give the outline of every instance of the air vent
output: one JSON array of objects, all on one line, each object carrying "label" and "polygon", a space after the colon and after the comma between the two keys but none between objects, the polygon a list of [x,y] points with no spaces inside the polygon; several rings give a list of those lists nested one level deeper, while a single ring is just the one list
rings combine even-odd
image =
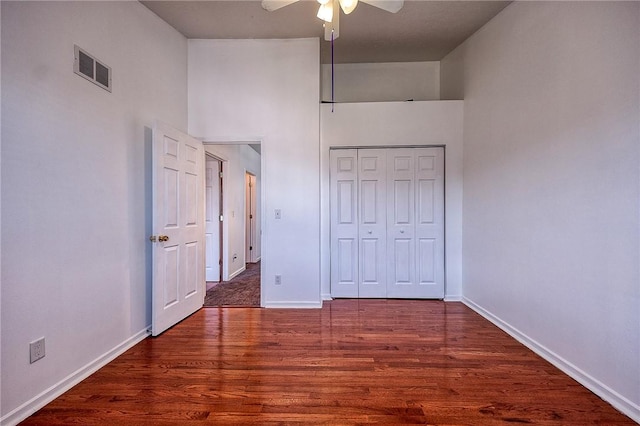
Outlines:
[{"label": "air vent", "polygon": [[74,45],[75,60],[74,61],[74,73],[90,81],[108,91],[111,92],[111,68],[101,62],[93,56],[76,45]]}]

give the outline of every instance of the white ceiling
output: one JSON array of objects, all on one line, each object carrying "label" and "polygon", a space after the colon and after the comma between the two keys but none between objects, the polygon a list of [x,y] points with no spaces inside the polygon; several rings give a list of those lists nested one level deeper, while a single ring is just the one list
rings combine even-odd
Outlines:
[{"label": "white ceiling", "polygon": [[[436,61],[441,59],[508,5],[511,1],[451,1],[405,0],[404,6],[396,15],[360,2],[353,14],[340,16],[340,36],[334,43],[335,63],[391,62]],[[273,12],[268,12],[261,7],[260,1],[248,0],[211,0],[199,1],[181,0],[159,1],[140,1],[187,38],[198,39],[302,38],[321,37],[321,63],[331,63],[330,43],[322,39],[324,33],[322,23],[316,16],[318,4],[315,0],[302,0]]]}]

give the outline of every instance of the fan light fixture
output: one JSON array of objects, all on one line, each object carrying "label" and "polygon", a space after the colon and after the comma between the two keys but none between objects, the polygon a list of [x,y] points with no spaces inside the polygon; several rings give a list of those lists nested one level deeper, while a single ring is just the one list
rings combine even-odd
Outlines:
[{"label": "fan light fixture", "polygon": [[339,2],[342,9],[344,13],[348,15],[349,14],[355,9],[358,3],[358,0],[340,0]]},{"label": "fan light fixture", "polygon": [[[317,17],[324,21],[324,39],[331,42],[331,95],[332,111],[333,113],[334,95],[334,40],[339,37],[339,32],[340,8],[346,14],[350,14],[357,6],[359,0],[317,0],[320,5],[317,13]],[[403,6],[405,0],[362,0],[362,2],[386,11],[393,13],[397,13]],[[298,2],[300,0],[262,0],[261,4],[264,9],[271,12],[291,4]]]},{"label": "fan light fixture", "polygon": [[329,0],[317,0],[320,4],[319,11],[318,9],[317,17],[321,19],[326,22],[332,22],[333,16],[333,1]]},{"label": "fan light fixture", "polygon": [[[333,14],[333,0],[317,0],[320,5],[317,15],[317,17],[321,19],[326,22],[332,22]],[[358,0],[338,0],[341,8],[345,14],[350,14],[356,7],[358,3]]]},{"label": "fan light fixture", "polygon": [[[360,1],[367,4],[392,13],[397,13],[403,6],[405,0],[317,0],[320,5],[317,13],[317,17],[324,21],[325,34],[324,39],[331,42],[339,37],[339,26],[340,8],[346,14],[350,14],[357,6]],[[264,9],[271,12],[299,1],[301,0],[262,0],[261,4]]]}]

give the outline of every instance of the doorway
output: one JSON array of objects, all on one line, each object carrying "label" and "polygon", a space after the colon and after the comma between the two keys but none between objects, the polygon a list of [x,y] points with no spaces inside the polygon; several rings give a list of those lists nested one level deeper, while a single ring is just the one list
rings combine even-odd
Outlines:
[{"label": "doorway", "polygon": [[[261,178],[262,158],[259,144],[237,143],[210,143],[204,142],[205,150],[211,158],[219,163],[207,167],[207,197],[213,199],[217,193],[221,194],[218,210],[213,202],[207,201],[206,206],[207,211],[206,218],[211,221],[212,229],[217,227],[212,224],[217,223],[220,234],[207,232],[207,246],[214,257],[216,249],[219,249],[220,266],[217,277],[212,280],[207,279],[207,290],[204,306],[261,306],[261,216]],[[219,193],[215,187],[215,183],[219,181]]]}]

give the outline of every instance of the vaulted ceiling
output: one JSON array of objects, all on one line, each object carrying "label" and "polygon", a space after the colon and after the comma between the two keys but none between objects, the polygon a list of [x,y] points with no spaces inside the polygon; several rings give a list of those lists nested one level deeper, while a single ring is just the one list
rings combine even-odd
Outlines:
[{"label": "vaulted ceiling", "polygon": [[[404,7],[395,15],[361,2],[353,13],[340,16],[340,37],[334,42],[335,63],[438,61],[442,58],[507,6],[511,1],[447,1],[405,0]],[[321,37],[321,61],[328,64],[331,60],[330,42],[323,41],[324,32],[322,22],[315,16],[319,5],[315,0],[302,0],[272,12],[262,9],[260,1],[246,0],[216,0],[196,1],[180,0],[158,1],[140,1],[160,17],[189,39],[231,39],[274,38],[278,39]]]}]

